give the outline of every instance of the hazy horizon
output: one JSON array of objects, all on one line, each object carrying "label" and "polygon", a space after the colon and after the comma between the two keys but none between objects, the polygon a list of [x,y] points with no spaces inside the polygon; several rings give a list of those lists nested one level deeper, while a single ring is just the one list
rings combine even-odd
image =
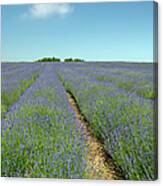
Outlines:
[{"label": "hazy horizon", "polygon": [[[99,63],[97,62],[110,63],[153,63],[156,61],[121,61],[123,60],[115,61],[117,60],[113,61],[108,61],[110,60],[106,61],[99,61],[95,60],[97,61],[91,61],[77,62],[78,63],[92,63],[90,62],[94,63],[93,62]],[[35,63],[36,62],[37,64],[37,61],[1,61],[1,63]],[[62,60],[59,62],[60,61],[56,62],[50,62],[46,61],[49,63],[77,63],[75,61],[71,62],[66,62]],[[45,60],[44,63],[46,63]],[[39,61],[38,63],[40,63]]]}]

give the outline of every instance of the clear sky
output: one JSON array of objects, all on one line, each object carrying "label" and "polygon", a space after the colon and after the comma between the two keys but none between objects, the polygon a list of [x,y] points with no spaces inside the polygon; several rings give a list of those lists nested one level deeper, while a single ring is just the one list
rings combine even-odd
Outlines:
[{"label": "clear sky", "polygon": [[55,4],[11,5],[2,6],[1,12],[2,14],[2,32],[1,36],[2,40],[2,61],[28,61],[35,60],[42,57],[50,57],[54,56],[63,59],[67,57],[78,57],[87,60],[103,60],[107,61],[114,60],[139,61],[152,61],[153,57],[153,2],[130,2],[98,3]]}]

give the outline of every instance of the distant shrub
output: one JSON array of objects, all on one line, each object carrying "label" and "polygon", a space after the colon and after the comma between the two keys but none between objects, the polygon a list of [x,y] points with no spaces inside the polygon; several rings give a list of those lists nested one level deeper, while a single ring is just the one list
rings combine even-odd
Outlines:
[{"label": "distant shrub", "polygon": [[[62,60],[60,58],[52,57],[46,57],[36,60],[36,62],[59,62]],[[64,62],[84,62],[84,60],[79,58],[74,58],[74,59],[70,57],[71,58],[66,58],[65,57]]]},{"label": "distant shrub", "polygon": [[64,62],[73,62],[73,58],[66,58],[65,57]]},{"label": "distant shrub", "polygon": [[61,61],[60,58],[53,57],[49,58],[51,57],[44,57],[44,58],[36,60],[36,62],[60,62]]},{"label": "distant shrub", "polygon": [[84,60],[82,59],[76,58],[75,57],[74,62],[84,62]]},{"label": "distant shrub", "polygon": [[71,58],[66,58],[65,57],[64,62],[84,62],[84,60],[79,58],[73,58],[75,59]]}]

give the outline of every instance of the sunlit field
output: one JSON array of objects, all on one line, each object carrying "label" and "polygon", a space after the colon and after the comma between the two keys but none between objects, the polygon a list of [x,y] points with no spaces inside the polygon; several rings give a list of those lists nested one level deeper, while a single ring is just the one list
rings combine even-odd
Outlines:
[{"label": "sunlit field", "polygon": [[[107,167],[100,167],[100,171],[97,171],[98,167],[96,157],[94,161],[88,158],[89,152],[94,150],[88,144],[92,138],[100,143],[103,152],[110,158],[114,165],[113,170],[110,175],[117,175],[108,177],[108,179],[151,180],[155,180],[157,175],[156,166],[156,151],[157,143],[156,134],[157,128],[155,119],[155,105],[157,98],[157,93],[155,89],[154,64],[150,63],[122,63],[118,62],[110,63],[95,62],[61,63],[38,63],[2,63],[1,82],[1,122],[2,144],[1,149],[2,163],[1,168],[2,176],[9,177],[38,177],[61,178],[80,178],[103,179],[105,173],[99,173],[103,169],[107,169]],[[75,106],[78,110],[73,109],[69,96],[73,99]],[[78,119],[77,115],[81,115],[86,126]],[[88,133],[89,138],[85,133]]]}]

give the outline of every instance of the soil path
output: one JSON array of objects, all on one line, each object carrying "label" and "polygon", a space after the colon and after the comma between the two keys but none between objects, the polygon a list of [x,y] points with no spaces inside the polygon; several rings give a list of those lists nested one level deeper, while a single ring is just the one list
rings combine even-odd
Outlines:
[{"label": "soil path", "polygon": [[86,120],[83,115],[82,115],[73,95],[68,92],[67,91],[67,96],[70,104],[76,115],[76,119],[80,125],[84,132],[83,133],[85,139],[88,146],[87,162],[88,166],[87,168],[89,172],[89,176],[88,179],[100,179],[115,180],[124,179],[118,171],[113,161],[106,153],[104,149],[102,144],[93,136],[90,129],[90,125]]}]

